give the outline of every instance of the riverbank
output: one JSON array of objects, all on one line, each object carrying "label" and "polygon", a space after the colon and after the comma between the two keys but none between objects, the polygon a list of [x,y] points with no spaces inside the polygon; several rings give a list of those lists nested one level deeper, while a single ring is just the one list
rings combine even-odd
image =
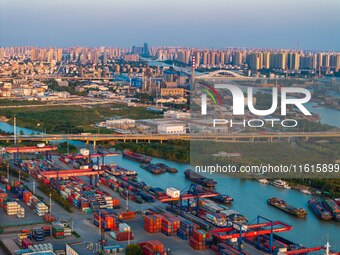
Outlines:
[{"label": "riverbank", "polygon": [[190,142],[188,141],[177,140],[173,140],[165,143],[135,143],[129,142],[123,143],[119,143],[114,146],[115,149],[120,150],[128,149],[134,152],[144,154],[153,157],[163,158],[165,159],[183,163],[190,163]]}]

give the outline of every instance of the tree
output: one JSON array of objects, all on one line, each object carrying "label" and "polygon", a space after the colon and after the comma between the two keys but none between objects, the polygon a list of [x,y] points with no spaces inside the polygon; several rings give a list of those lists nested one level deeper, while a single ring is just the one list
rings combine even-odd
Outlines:
[{"label": "tree", "polygon": [[127,246],[125,250],[125,254],[128,255],[143,255],[143,252],[142,247],[137,244],[131,244]]}]

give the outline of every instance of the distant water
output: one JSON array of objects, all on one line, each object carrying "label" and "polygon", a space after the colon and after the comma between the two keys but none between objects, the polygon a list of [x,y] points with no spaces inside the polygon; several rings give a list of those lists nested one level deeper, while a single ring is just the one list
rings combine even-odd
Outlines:
[{"label": "distant water", "polygon": [[320,117],[320,121],[322,124],[326,124],[337,127],[340,127],[340,111],[336,109],[331,108],[320,105],[317,103],[313,102],[309,102],[305,104],[307,109],[312,113],[315,113],[319,115]]},{"label": "distant water", "polygon": [[[20,137],[20,134],[29,135],[33,134],[38,135],[43,135],[41,131],[34,130],[26,128],[18,127],[17,125],[17,133]],[[0,130],[7,132],[14,133],[14,126],[11,124],[3,122],[0,122]],[[80,141],[78,141],[70,140],[69,143],[75,146],[84,146],[84,143]],[[51,141],[51,143],[61,143],[67,141],[65,140],[59,140],[55,141]]]}]

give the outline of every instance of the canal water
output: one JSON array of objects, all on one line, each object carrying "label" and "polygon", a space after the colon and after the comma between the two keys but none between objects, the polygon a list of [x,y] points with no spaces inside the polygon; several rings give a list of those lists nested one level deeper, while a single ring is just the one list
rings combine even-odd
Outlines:
[{"label": "canal water", "polygon": [[314,113],[319,115],[320,117],[320,122],[323,124],[327,124],[331,126],[339,127],[340,129],[340,111],[336,109],[331,108],[320,105],[318,103],[314,102],[309,102],[305,104],[307,109],[313,114]]},{"label": "canal water", "polygon": [[[216,188],[218,192],[232,196],[235,200],[231,208],[238,211],[246,216],[250,222],[258,215],[265,217],[272,220],[279,220],[292,225],[294,230],[286,233],[280,233],[280,235],[298,243],[311,247],[325,244],[329,240],[335,250],[340,250],[340,223],[335,221],[325,222],[319,220],[309,209],[307,203],[311,196],[299,192],[294,190],[285,190],[269,185],[264,185],[257,182],[258,181],[230,178],[216,174],[211,177],[218,181]],[[171,186],[179,189],[183,189],[189,186],[191,182],[185,179],[183,172],[189,165],[174,162],[162,159],[154,158],[153,163],[161,162],[166,164],[179,170],[178,174],[166,174],[155,176],[139,167],[139,163],[122,158],[122,156],[107,157],[106,163],[115,163],[125,168],[137,171],[139,179],[154,187],[159,187],[164,189]],[[308,210],[308,215],[306,219],[299,219],[267,205],[266,200],[270,197],[278,197],[297,207],[302,207]],[[312,112],[319,114],[321,122],[327,124],[340,127],[340,111],[321,106],[315,107],[315,103],[308,103],[307,108]],[[7,123],[0,122],[0,129],[7,132],[13,132],[13,126]],[[18,127],[18,134],[21,129],[24,134],[42,134],[33,130]],[[77,141],[70,141],[70,143],[79,146],[85,146],[84,143]]]}]

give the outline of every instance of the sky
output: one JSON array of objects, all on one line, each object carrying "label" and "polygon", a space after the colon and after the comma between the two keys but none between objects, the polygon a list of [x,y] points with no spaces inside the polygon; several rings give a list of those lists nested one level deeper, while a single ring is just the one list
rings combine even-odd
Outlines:
[{"label": "sky", "polygon": [[130,47],[148,42],[150,46],[181,46],[211,48],[240,47],[261,48],[275,48],[315,50],[331,50],[340,51],[340,0],[28,0],[0,0],[0,46],[22,46],[26,45],[46,47],[51,46],[61,47],[76,46],[89,46]]}]

